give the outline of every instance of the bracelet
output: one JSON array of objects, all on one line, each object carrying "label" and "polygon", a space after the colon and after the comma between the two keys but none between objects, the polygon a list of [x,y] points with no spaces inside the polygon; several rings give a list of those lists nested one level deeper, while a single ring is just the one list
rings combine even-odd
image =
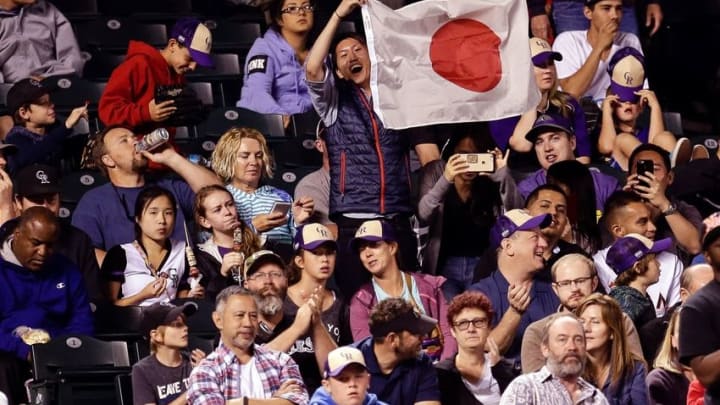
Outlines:
[{"label": "bracelet", "polygon": [[337,17],[341,20],[345,19],[343,18],[345,17],[340,16],[338,12],[337,11],[336,9],[335,12],[334,12]]},{"label": "bracelet", "polygon": [[675,214],[677,211],[677,207],[675,204],[671,203],[670,203],[667,208],[666,210],[662,211],[662,213],[660,213],[664,216],[667,216]]}]

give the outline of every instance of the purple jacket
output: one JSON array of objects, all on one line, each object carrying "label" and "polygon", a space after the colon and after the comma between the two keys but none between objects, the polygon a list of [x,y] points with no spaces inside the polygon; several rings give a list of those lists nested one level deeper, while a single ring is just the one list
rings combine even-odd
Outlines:
[{"label": "purple jacket", "polygon": [[[442,354],[441,359],[452,358],[457,349],[457,344],[451,333],[449,324],[447,320],[447,304],[440,286],[445,282],[445,277],[416,273],[410,273],[417,285],[423,307],[427,315],[437,320],[444,338]],[[378,303],[371,283],[367,283],[360,288],[351,299],[350,308],[350,324],[354,341],[358,341],[370,336],[369,323],[371,309]]]},{"label": "purple jacket", "polygon": [[247,55],[240,101],[237,102],[237,106],[265,114],[284,114],[289,115],[302,113],[313,110],[312,104],[305,80],[305,70],[295,56],[295,52],[283,37],[274,29],[268,29],[262,38],[256,40]]}]

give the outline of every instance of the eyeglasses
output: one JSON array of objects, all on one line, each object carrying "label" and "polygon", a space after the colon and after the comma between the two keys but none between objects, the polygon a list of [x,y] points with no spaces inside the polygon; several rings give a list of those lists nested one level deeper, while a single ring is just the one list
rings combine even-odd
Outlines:
[{"label": "eyeglasses", "polygon": [[471,320],[464,320],[457,322],[454,324],[459,330],[463,331],[469,329],[471,323],[475,329],[486,329],[488,326],[488,318],[476,318]]},{"label": "eyeglasses", "polygon": [[276,279],[274,280],[280,279],[285,277],[286,276],[282,273],[278,272],[272,272],[268,273],[256,273],[248,277],[248,280],[255,281],[262,279]]},{"label": "eyeglasses", "polygon": [[286,8],[281,10],[281,13],[285,13],[289,14],[298,15],[302,11],[306,13],[310,13],[314,11],[315,7],[316,6],[312,5],[308,4],[309,5],[297,6],[290,6]]},{"label": "eyeglasses", "polygon": [[572,285],[579,286],[583,285],[593,278],[593,276],[589,276],[587,277],[583,277],[572,280],[564,280],[556,282],[555,283],[558,287],[562,288],[566,288],[571,286]]}]

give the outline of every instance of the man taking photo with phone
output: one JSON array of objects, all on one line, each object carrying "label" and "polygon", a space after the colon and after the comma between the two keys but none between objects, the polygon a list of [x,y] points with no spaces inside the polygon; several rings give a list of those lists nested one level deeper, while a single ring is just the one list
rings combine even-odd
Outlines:
[{"label": "man taking photo with phone", "polygon": [[684,202],[667,195],[667,188],[674,180],[674,173],[670,168],[670,160],[667,152],[655,144],[642,144],[635,149],[630,156],[628,162],[629,171],[627,180],[624,190],[633,192],[642,198],[650,210],[652,220],[657,228],[656,239],[672,237],[675,242],[672,251],[677,254],[686,263],[701,250],[701,240],[702,216],[696,208]]}]

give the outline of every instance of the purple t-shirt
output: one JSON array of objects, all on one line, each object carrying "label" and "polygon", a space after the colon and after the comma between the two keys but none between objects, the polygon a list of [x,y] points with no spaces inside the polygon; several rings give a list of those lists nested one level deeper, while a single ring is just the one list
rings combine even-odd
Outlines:
[{"label": "purple t-shirt", "polygon": [[[73,214],[72,225],[85,232],[90,238],[95,248],[107,251],[114,246],[131,242],[136,239],[134,232],[134,210],[137,197],[145,187],[126,188],[122,187],[114,187],[110,182],[86,192],[79,202]],[[186,218],[192,218],[195,194],[184,181],[171,179],[164,179],[148,185],[157,185],[170,191],[174,196],[180,208],[177,212],[174,229],[171,238],[178,240],[185,240],[184,225]]]},{"label": "purple t-shirt", "polygon": [[[603,212],[605,202],[609,196],[619,188],[619,184],[616,178],[600,172],[596,170],[589,170],[594,181],[594,185],[596,202],[596,211]],[[546,174],[545,170],[541,169],[529,176],[518,184],[518,189],[523,198],[526,199],[534,189],[547,183]]]}]

